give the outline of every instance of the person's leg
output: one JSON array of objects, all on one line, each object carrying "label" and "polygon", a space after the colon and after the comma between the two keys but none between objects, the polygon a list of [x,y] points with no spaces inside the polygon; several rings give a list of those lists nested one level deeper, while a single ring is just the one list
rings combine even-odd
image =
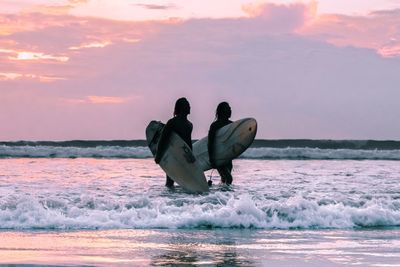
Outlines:
[{"label": "person's leg", "polygon": [[231,175],[233,167],[232,161],[228,164],[227,165],[227,171],[229,175],[228,174],[227,184],[230,184],[228,185],[232,184],[233,180],[232,173]]},{"label": "person's leg", "polygon": [[226,178],[226,183],[227,185],[231,185],[233,180],[231,173],[229,169],[230,168],[225,168],[226,172],[225,174]]},{"label": "person's leg", "polygon": [[167,174],[166,179],[166,184],[164,184],[168,187],[173,187],[174,185],[174,180],[172,180]]},{"label": "person's leg", "polygon": [[224,166],[217,168],[217,170],[219,174],[221,179],[221,183],[226,183],[225,175],[224,168],[225,170]]},{"label": "person's leg", "polygon": [[232,178],[231,171],[232,167],[228,165],[220,167],[217,169],[221,177],[221,181],[222,183],[226,183],[228,185],[232,184]]}]

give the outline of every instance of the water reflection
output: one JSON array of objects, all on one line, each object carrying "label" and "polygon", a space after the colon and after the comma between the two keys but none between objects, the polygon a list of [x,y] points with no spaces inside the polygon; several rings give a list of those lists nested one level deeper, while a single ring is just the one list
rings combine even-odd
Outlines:
[{"label": "water reflection", "polygon": [[[237,233],[231,236],[229,234],[229,230],[213,232],[215,231],[205,231],[201,234],[197,233],[195,238],[192,231],[181,231],[178,233],[172,233],[172,236],[168,237],[169,249],[163,251],[164,253],[153,256],[151,262],[151,266],[230,266],[234,267],[245,266],[254,266],[254,262],[250,259],[249,260],[250,255],[246,255],[244,249],[242,254],[236,250],[238,244],[237,239],[241,237]],[[196,239],[196,243],[192,242]]]},{"label": "water reflection", "polygon": [[166,253],[159,256],[154,257],[154,258],[151,263],[151,266],[180,266],[195,265],[195,264],[198,260],[198,256],[196,252],[194,251],[171,251]]},{"label": "water reflection", "polygon": [[235,252],[225,252],[221,253],[217,252],[214,257],[209,253],[202,254],[198,252],[194,251],[171,251],[164,254],[154,257],[151,263],[151,266],[197,266],[201,265],[224,266],[238,267],[241,266],[254,266],[254,263],[246,259]]},{"label": "water reflection", "polygon": [[227,252],[223,253],[222,257],[217,257],[215,262],[216,266],[234,266],[232,267],[241,266],[254,266],[254,263],[235,252]]},{"label": "water reflection", "polygon": [[109,266],[231,266],[235,267],[244,266],[384,266],[399,266],[400,258],[400,233],[399,229],[358,231],[350,230],[343,231],[333,230],[288,231],[230,230],[135,230],[126,230],[88,231],[58,231],[16,232],[0,231],[0,264],[34,264]]}]

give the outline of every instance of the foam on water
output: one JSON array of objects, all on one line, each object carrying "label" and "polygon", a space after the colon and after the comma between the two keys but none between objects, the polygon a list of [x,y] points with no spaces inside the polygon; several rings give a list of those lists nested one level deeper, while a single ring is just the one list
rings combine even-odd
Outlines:
[{"label": "foam on water", "polygon": [[197,195],[187,194],[178,187],[173,191],[163,188],[164,179],[162,171],[151,160],[141,159],[136,160],[53,159],[3,159],[0,168],[0,229],[62,229],[179,228],[214,228],[311,229],[330,228],[339,229],[373,227],[391,227],[400,226],[400,190],[398,180],[400,176],[400,168],[395,161],[293,161],[239,160],[235,163],[234,186],[230,188],[217,185],[213,186],[209,194]]},{"label": "foam on water", "polygon": [[41,200],[31,197],[16,198],[0,205],[0,223],[1,229],[98,229],[121,228],[263,228],[267,229],[316,228],[338,228],[400,226],[400,202],[396,200],[390,200],[382,201],[370,200],[359,206],[355,206],[340,202],[324,204],[317,200],[310,200],[297,196],[277,201],[257,200],[249,195],[241,195],[236,197],[231,193],[222,193],[218,192],[207,196],[188,197],[171,201],[161,198],[151,199],[145,196],[129,202],[123,203],[93,199],[76,203],[60,198],[56,199],[52,198]]},{"label": "foam on water", "polygon": [[319,159],[330,160],[334,159],[343,160],[358,160],[356,159],[365,160],[365,159],[372,160],[400,160],[400,150],[379,150],[343,149],[331,149],[309,148],[270,148],[265,147],[261,148],[249,148],[242,156],[242,158],[255,159],[290,159],[294,160],[309,159]]},{"label": "foam on water", "polygon": [[152,157],[150,150],[146,147],[109,146],[85,147],[78,147],[72,146],[68,147],[60,146],[12,146],[0,145],[0,158],[147,158]]}]

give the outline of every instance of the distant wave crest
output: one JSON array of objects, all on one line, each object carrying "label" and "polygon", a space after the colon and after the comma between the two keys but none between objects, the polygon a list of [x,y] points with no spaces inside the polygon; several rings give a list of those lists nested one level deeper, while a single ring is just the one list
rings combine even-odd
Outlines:
[{"label": "distant wave crest", "polygon": [[242,156],[242,158],[255,159],[270,159],[274,160],[279,159],[302,160],[309,160],[313,159],[324,160],[400,160],[400,150],[379,150],[343,149],[331,149],[309,148],[265,148],[249,148]]},{"label": "distant wave crest", "polygon": [[[148,148],[144,146],[102,146],[90,147],[68,146],[52,146],[38,145],[34,146],[28,145],[16,146],[0,145],[0,158],[151,158],[152,154]],[[380,150],[376,149],[372,150],[354,149],[331,149],[309,148],[293,148],[289,147],[285,148],[258,147],[256,148],[250,148],[239,158],[248,159],[260,159],[277,160],[281,159],[298,160],[310,160],[314,159],[323,160],[400,160],[400,150]]]},{"label": "distant wave crest", "polygon": [[23,146],[12,146],[0,145],[0,158],[148,158],[152,157],[150,150],[146,147],[139,146],[135,147],[107,146],[88,147],[62,146],[31,146],[27,145]]}]

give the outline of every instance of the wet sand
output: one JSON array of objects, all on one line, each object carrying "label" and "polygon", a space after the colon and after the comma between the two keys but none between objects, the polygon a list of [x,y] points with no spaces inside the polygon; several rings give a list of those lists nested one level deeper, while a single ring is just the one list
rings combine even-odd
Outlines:
[{"label": "wet sand", "polygon": [[351,266],[400,266],[400,230],[396,229],[378,230],[290,230],[261,230],[241,229],[197,230],[190,229],[174,230],[101,230],[56,232],[28,231],[23,232],[9,231],[0,232],[0,264],[66,265],[79,265],[112,266],[120,265],[139,266]]}]

